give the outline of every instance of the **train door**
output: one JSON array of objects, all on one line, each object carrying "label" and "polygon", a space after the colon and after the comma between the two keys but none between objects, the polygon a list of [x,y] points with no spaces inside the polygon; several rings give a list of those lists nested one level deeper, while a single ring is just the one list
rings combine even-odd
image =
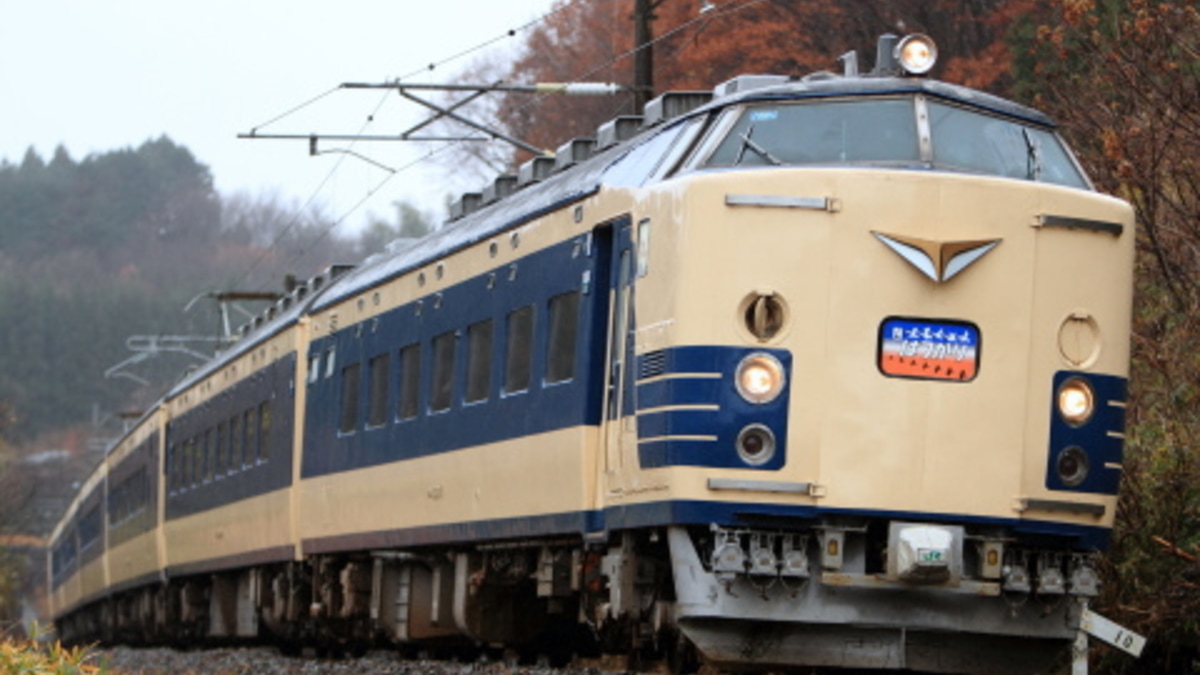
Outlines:
[{"label": "train door", "polygon": [[610,261],[608,278],[604,280],[609,297],[606,338],[605,383],[601,414],[604,469],[609,490],[619,487],[626,457],[636,440],[633,398],[633,364],[635,319],[634,308],[635,255],[631,219],[625,218],[611,225],[611,234],[608,238]]}]

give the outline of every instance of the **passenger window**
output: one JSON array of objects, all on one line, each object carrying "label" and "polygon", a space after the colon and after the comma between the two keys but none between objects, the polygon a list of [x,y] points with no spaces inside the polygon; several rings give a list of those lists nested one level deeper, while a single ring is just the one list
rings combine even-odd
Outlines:
[{"label": "passenger window", "polygon": [[487,400],[489,393],[490,383],[491,358],[493,338],[493,321],[489,319],[470,325],[467,331],[468,346],[467,363],[467,377],[465,401],[469,403]]},{"label": "passenger window", "polygon": [[360,365],[355,363],[342,368],[342,390],[340,414],[338,429],[341,433],[350,433],[356,429],[359,404]]},{"label": "passenger window", "polygon": [[212,428],[206,430],[204,434],[205,454],[205,467],[204,480],[206,483],[212,481],[215,475],[216,451],[215,434]]},{"label": "passenger window", "polygon": [[259,438],[258,460],[265,462],[269,459],[270,449],[270,434],[272,422],[270,405],[270,401],[260,404],[259,409],[259,425],[260,429]]},{"label": "passenger window", "polygon": [[420,344],[413,344],[401,349],[399,354],[400,362],[400,377],[398,403],[398,415],[401,420],[416,418],[419,409],[420,355]]},{"label": "passenger window", "polygon": [[320,353],[315,353],[310,356],[308,369],[309,369],[307,380],[309,384],[315,383],[319,379],[320,371]]},{"label": "passenger window", "polygon": [[452,398],[455,341],[455,332],[448,332],[435,337],[432,342],[433,352],[432,388],[430,396],[430,410],[434,412],[450,409]]},{"label": "passenger window", "polygon": [[242,464],[243,468],[252,464],[254,459],[257,454],[258,441],[257,432],[258,428],[257,417],[255,407],[244,412],[243,421],[243,425],[245,433],[245,440],[243,449]]},{"label": "passenger window", "polygon": [[383,425],[386,421],[390,363],[390,355],[385,353],[370,359],[368,366],[368,406],[367,427],[377,427]]},{"label": "passenger window", "polygon": [[508,394],[528,390],[531,378],[531,364],[533,343],[533,306],[526,306],[509,313],[507,319],[504,393]]},{"label": "passenger window", "polygon": [[226,426],[224,422],[220,422],[217,427],[215,440],[216,446],[216,464],[214,472],[215,477],[220,478],[226,472],[228,464],[227,442],[227,437]]},{"label": "passenger window", "polygon": [[229,472],[232,473],[240,469],[243,460],[242,457],[243,444],[244,440],[240,427],[241,415],[235,415],[229,420],[230,438],[230,461],[228,467]]},{"label": "passenger window", "polygon": [[574,375],[578,321],[579,293],[575,291],[552,297],[549,304],[549,336],[547,358],[546,383],[554,383],[572,379]]}]

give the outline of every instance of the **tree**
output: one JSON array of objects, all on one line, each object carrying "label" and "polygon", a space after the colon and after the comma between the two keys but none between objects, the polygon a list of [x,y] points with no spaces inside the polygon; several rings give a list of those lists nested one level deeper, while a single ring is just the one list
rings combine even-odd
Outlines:
[{"label": "tree", "polygon": [[[657,91],[705,89],[741,73],[769,73],[798,76],[835,67],[838,55],[854,49],[861,52],[864,69],[869,69],[877,37],[884,32],[926,32],[938,39],[949,58],[944,72],[948,78],[1003,94],[1011,84],[1007,32],[1014,17],[1025,11],[1034,0],[894,0],[866,3],[849,0],[733,0],[711,3],[711,9],[703,12],[701,3],[688,0],[660,0],[654,3],[654,81]],[[611,81],[628,87],[633,85],[634,0],[616,0],[608,2],[558,2],[546,21],[527,35],[522,54],[507,67],[490,61],[475,65],[462,79],[515,83],[593,81]],[[632,93],[602,98],[570,98],[512,93],[501,95],[474,110],[514,136],[551,151],[570,138],[593,136],[598,125],[618,115],[635,114]],[[504,162],[489,154],[489,163],[514,167],[530,155],[503,147]],[[477,155],[482,151],[473,145],[468,151]]]},{"label": "tree", "polygon": [[1200,12],[1194,3],[1153,0],[1122,2],[1056,0],[1026,20],[1018,33],[1024,40],[1017,67],[1023,93],[1064,122],[1083,160],[1101,189],[1124,197],[1134,205],[1139,229],[1132,379],[1122,497],[1102,602],[1106,612],[1150,638],[1150,648],[1140,661],[1116,660],[1105,665],[1110,672],[1187,672],[1200,656],[1200,358],[1200,204],[1200,108]]}]

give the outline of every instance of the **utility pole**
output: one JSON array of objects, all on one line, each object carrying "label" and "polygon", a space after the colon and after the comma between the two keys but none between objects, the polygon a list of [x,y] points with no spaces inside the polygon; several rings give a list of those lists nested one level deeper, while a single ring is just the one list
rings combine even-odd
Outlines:
[{"label": "utility pole", "polygon": [[634,16],[636,49],[634,57],[634,110],[640,114],[645,105],[654,95],[653,72],[653,44],[652,23],[655,17],[653,11],[664,0],[635,0]]}]

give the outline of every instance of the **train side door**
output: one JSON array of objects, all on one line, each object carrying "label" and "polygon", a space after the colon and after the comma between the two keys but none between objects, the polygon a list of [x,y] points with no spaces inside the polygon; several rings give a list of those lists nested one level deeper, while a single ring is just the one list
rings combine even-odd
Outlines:
[{"label": "train side door", "polygon": [[634,272],[635,256],[631,220],[626,218],[612,225],[610,241],[611,253],[607,286],[609,295],[607,324],[605,386],[602,408],[602,437],[605,473],[608,477],[609,489],[614,488],[613,482],[624,467],[624,457],[631,444],[636,441],[633,396],[633,363],[635,319],[634,308]]}]

